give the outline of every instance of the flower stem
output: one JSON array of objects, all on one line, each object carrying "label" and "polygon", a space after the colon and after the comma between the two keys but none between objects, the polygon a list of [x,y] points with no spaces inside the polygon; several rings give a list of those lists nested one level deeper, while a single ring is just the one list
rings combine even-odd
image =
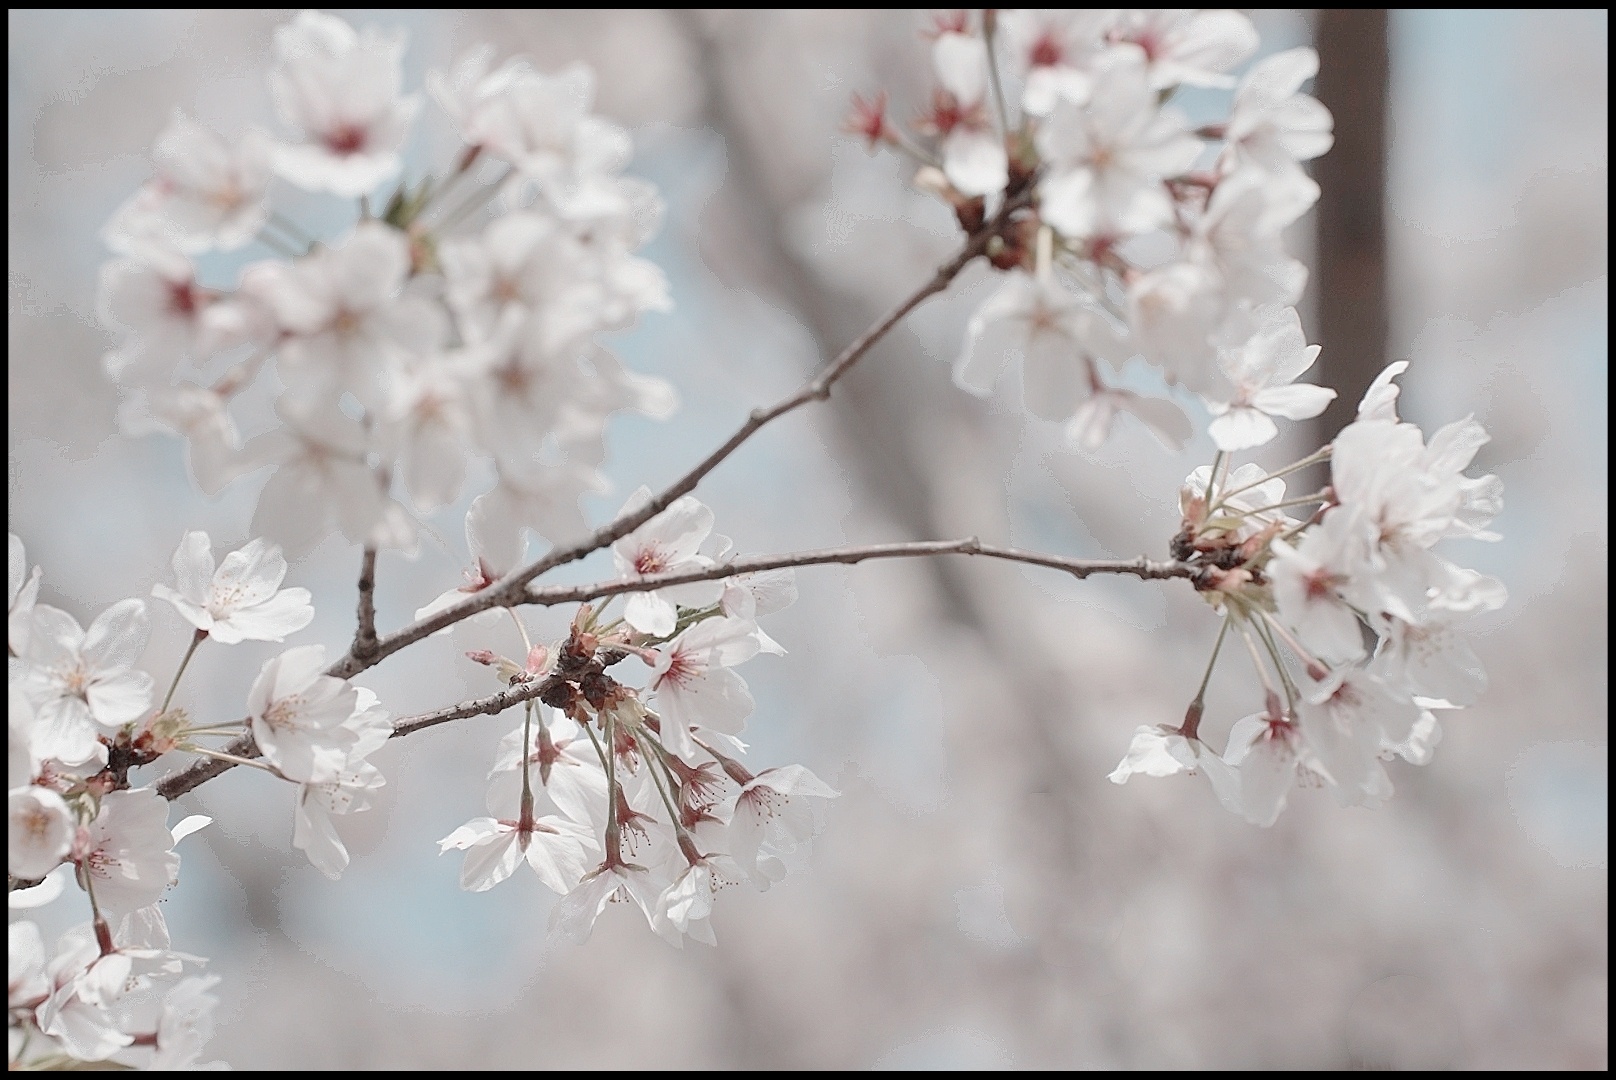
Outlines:
[{"label": "flower stem", "polygon": [[209,636],[207,630],[197,629],[182,659],[160,707],[158,711],[159,715],[168,711],[179,682],[191,659],[201,642]]},{"label": "flower stem", "polygon": [[1238,495],[1261,485],[1272,479],[1279,478],[1327,459],[1331,456],[1332,446],[1326,445],[1308,456],[1280,469],[1268,473],[1260,479],[1225,492],[1221,492],[1216,505],[1210,508],[1208,512],[1221,505],[1233,496]]},{"label": "flower stem", "polygon": [[984,9],[983,14],[983,33],[989,79],[1002,137],[1008,137],[1011,133],[1007,109],[999,72],[995,47],[996,32],[997,26],[996,9]]},{"label": "flower stem", "polygon": [[263,761],[241,757],[191,744],[185,744],[178,748],[184,751],[236,765],[250,766],[277,775],[276,771]]}]

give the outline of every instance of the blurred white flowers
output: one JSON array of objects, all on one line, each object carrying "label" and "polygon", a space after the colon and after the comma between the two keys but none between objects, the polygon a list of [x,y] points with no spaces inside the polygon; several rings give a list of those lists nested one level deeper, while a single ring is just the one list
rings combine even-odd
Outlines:
[{"label": "blurred white flowers", "polygon": [[367,194],[398,172],[403,145],[420,102],[418,96],[402,94],[402,58],[406,43],[402,32],[388,34],[369,26],[359,33],[338,17],[304,10],[290,24],[277,28],[274,38],[275,67],[269,77],[279,119],[300,134],[302,141],[281,145],[275,155],[275,169],[298,186],[353,197]]}]

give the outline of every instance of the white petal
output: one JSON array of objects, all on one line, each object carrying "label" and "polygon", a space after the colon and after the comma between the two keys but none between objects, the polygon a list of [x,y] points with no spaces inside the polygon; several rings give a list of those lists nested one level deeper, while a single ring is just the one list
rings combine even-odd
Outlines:
[{"label": "white petal", "polygon": [[1210,423],[1208,431],[1217,447],[1224,452],[1253,448],[1267,443],[1278,435],[1278,427],[1266,414],[1253,407],[1236,405]]}]

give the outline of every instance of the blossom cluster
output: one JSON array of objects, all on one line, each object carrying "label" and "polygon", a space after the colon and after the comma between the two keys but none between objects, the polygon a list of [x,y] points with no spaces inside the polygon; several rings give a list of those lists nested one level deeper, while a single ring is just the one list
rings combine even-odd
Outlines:
[{"label": "blossom cluster", "polygon": [[[937,86],[912,135],[888,118],[886,95],[856,103],[849,129],[916,161],[915,184],[946,199],[968,230],[990,229],[984,252],[1008,277],[972,318],[954,379],[971,393],[989,394],[1012,358],[1018,360],[1024,405],[1041,418],[1064,422],[1071,440],[1088,448],[1102,443],[1118,413],[1130,413],[1173,446],[1184,444],[1192,424],[1171,397],[1144,397],[1118,383],[1122,367],[1136,357],[1160,370],[1168,383],[1196,394],[1215,417],[1209,431],[1221,450],[1251,449],[1277,436],[1274,419],[1318,416],[1335,392],[1295,382],[1314,362],[1293,307],[1306,285],[1306,268],[1285,250],[1282,232],[1313,205],[1320,191],[1299,164],[1327,151],[1333,140],[1330,112],[1300,88],[1317,71],[1318,55],[1306,46],[1266,57],[1237,80],[1227,74],[1255,53],[1259,38],[1248,17],[1232,10],[1015,10],[944,15],[933,29],[932,57]],[[1232,104],[1224,122],[1194,126],[1169,100],[1182,88],[1233,88]]]},{"label": "blossom cluster", "polygon": [[[1027,410],[1064,423],[1073,443],[1091,448],[1103,442],[1116,414],[1128,411],[1171,445],[1182,445],[1193,425],[1171,398],[1146,398],[1115,383],[1123,365],[1138,357],[1199,398],[1218,457],[1189,476],[1179,498],[1183,521],[1171,554],[1193,571],[1195,586],[1226,618],[1217,649],[1231,633],[1246,645],[1267,693],[1263,710],[1236,722],[1222,756],[1200,740],[1204,680],[1181,726],[1142,726],[1112,778],[1205,772],[1225,806],[1261,825],[1273,824],[1294,785],[1329,785],[1344,804],[1376,804],[1392,791],[1381,758],[1426,762],[1440,733],[1436,712],[1472,703],[1484,683],[1480,664],[1461,634],[1466,622],[1505,603],[1502,583],[1449,562],[1431,549],[1446,538],[1497,539],[1484,528],[1502,507],[1499,478],[1463,476],[1487,435],[1468,417],[1426,437],[1395,414],[1397,362],[1370,388],[1354,421],[1320,452],[1272,474],[1253,462],[1231,469],[1231,453],[1262,447],[1280,434],[1277,421],[1319,416],[1336,391],[1299,382],[1321,350],[1308,343],[1295,308],[1308,276],[1281,236],[1320,196],[1302,165],[1332,146],[1332,117],[1302,86],[1318,71],[1318,54],[1305,46],[1265,57],[1236,79],[1229,73],[1255,54],[1258,35],[1247,17],[1231,10],[1021,10],[943,15],[930,33],[937,86],[913,136],[888,119],[886,97],[856,101],[850,130],[916,160],[915,185],[943,197],[1006,280],[972,317],[954,378],[968,392],[988,394],[1014,357]],[[1194,127],[1170,102],[1180,87],[1234,90],[1226,120]],[[1283,476],[1328,459],[1332,482],[1319,493],[1287,499]],[[1317,508],[1298,520],[1285,512],[1297,505]]]},{"label": "blossom cluster", "polygon": [[[1393,791],[1382,761],[1396,756],[1416,765],[1428,763],[1440,734],[1438,713],[1473,703],[1485,684],[1484,672],[1463,631],[1476,617],[1503,606],[1507,592],[1500,581],[1453,563],[1432,549],[1444,539],[1499,539],[1485,528],[1503,507],[1499,477],[1463,475],[1488,436],[1471,417],[1449,423],[1427,439],[1416,425],[1398,419],[1396,378],[1409,364],[1390,364],[1363,398],[1356,418],[1325,449],[1298,464],[1329,459],[1331,483],[1319,493],[1287,500],[1283,476],[1250,463],[1231,470],[1226,455],[1190,474],[1179,496],[1183,524],[1173,543],[1176,555],[1197,567],[1196,586],[1225,618],[1218,645],[1231,633],[1243,639],[1266,691],[1263,709],[1235,722],[1221,756],[1206,745],[1199,734],[1206,680],[1180,726],[1141,726],[1111,780],[1121,784],[1134,774],[1205,773],[1223,805],[1258,825],[1272,825],[1296,786],[1328,786],[1343,805],[1379,805]],[[1318,504],[1305,520],[1292,519],[1284,508]]]},{"label": "blossom cluster", "polygon": [[[371,758],[390,739],[436,722],[521,707],[522,718],[497,745],[480,814],[438,840],[439,852],[462,851],[461,886],[483,892],[528,866],[556,894],[551,930],[582,942],[611,900],[632,904],[665,941],[713,943],[716,893],[733,882],[767,889],[805,858],[831,787],[801,764],[753,770],[742,737],[756,705],[738,665],[784,649],[758,623],[797,599],[792,565],[947,552],[1066,564],[968,540],[766,556],[742,565],[692,488],[761,424],[827,392],[858,351],[749,426],[660,496],[643,487],[585,544],[579,496],[600,489],[606,419],[622,408],[663,416],[675,406],[669,386],[626,371],[599,339],[670,303],[661,271],[639,256],[662,212],[655,188],[624,174],[632,149],[626,132],[591,114],[592,76],[577,66],[552,74],[477,50],[426,85],[463,145],[443,175],[401,179],[422,96],[403,90],[403,37],[307,11],[275,32],[270,88],[283,130],[220,136],[178,112],[153,149],[154,174],[107,225],[100,312],[119,337],[105,368],[126,393],[123,420],[184,436],[193,478],[206,494],[269,465],[248,542],[217,562],[207,533],[187,532],[151,596],[172,606],[193,636],[164,694],[141,665],[151,631],[145,598],[115,602],[88,625],[40,600],[41,571],[10,536],[8,631],[8,865],[13,909],[82,897],[92,917],[49,950],[33,921],[10,927],[10,1062],[13,1067],[192,1066],[208,1034],[214,1000],[201,958],[172,950],[159,900],[179,875],[178,842],[209,819],[167,820],[175,785],[133,786],[130,772],[177,751],[214,768],[254,766],[296,786],[290,839],[325,876],[339,878],[350,860],[334,819],[366,808],[385,780]],[[1328,786],[1344,804],[1376,805],[1392,790],[1383,760],[1429,761],[1442,712],[1473,703],[1484,682],[1465,627],[1505,602],[1503,585],[1436,552],[1447,539],[1491,539],[1502,483],[1466,474],[1487,434],[1469,417],[1427,435],[1397,415],[1401,362],[1387,368],[1331,443],[1279,470],[1232,460],[1325,408],[1335,391],[1298,382],[1318,357],[1294,309],[1307,278],[1281,236],[1319,196],[1303,164],[1331,146],[1331,115],[1301,88],[1318,68],[1312,49],[1282,51],[1232,76],[1258,46],[1251,21],[1234,11],[989,11],[941,16],[930,37],[937,87],[912,134],[888,119],[886,96],[856,103],[852,130],[915,160],[915,184],[947,201],[966,234],[966,252],[920,299],[980,255],[1006,276],[972,319],[954,376],[968,392],[989,394],[1015,359],[1024,406],[1092,448],[1124,411],[1179,444],[1192,427],[1179,402],[1196,395],[1217,455],[1184,481],[1170,564],[1095,564],[1079,569],[1187,579],[1223,620],[1210,663],[1182,724],[1141,727],[1111,779],[1203,773],[1226,808],[1270,826],[1296,786]],[[283,585],[294,557],[334,531],[364,549],[358,634],[335,664],[319,644],[294,645],[263,663],[236,721],[195,719],[175,694],[200,647],[288,639],[314,620],[309,591]],[[520,655],[472,650],[500,687],[491,697],[397,721],[348,676],[462,620],[479,633],[507,618],[521,635]],[[458,503],[477,459],[489,461],[495,484],[469,502],[467,579],[418,609],[417,623],[382,641],[374,627],[375,549],[413,547],[421,515]],[[1226,643],[1248,652],[1263,689],[1261,707],[1235,722],[1221,753],[1201,733],[1206,689]],[[277,183],[350,201],[352,227],[325,243],[272,207]],[[541,571],[610,547],[614,577],[580,589],[532,584]],[[1193,127],[1171,102],[1180,87],[1234,90],[1226,120]],[[584,600],[561,638],[534,641],[522,607]],[[245,263],[231,285],[199,281],[198,258],[256,246],[276,256]],[[249,387],[274,398],[275,423],[245,440],[237,427]],[[1147,398],[1119,381],[1135,359],[1160,369],[1170,396]],[[1322,490],[1288,497],[1285,478],[1328,461]],[[530,531],[552,545],[551,562],[524,564]]]},{"label": "blossom cluster", "polygon": [[[619,614],[610,614],[615,595],[598,607],[583,605],[562,642],[531,645],[521,663],[484,649],[470,654],[508,686],[539,684],[522,721],[500,744],[486,793],[489,815],[473,819],[440,840],[440,851],[465,850],[460,881],[466,890],[483,891],[508,878],[524,860],[562,899],[553,910],[552,930],[582,942],[609,900],[632,901],[662,938],[681,946],[686,936],[709,945],[717,943],[709,919],[718,889],[745,880],[765,890],[806,852],[819,802],[837,793],[800,764],[752,772],[742,762],[747,746],[739,739],[755,702],[735,667],[760,653],[785,653],[756,620],[791,604],[797,593],[791,570],[722,575],[732,542],[713,531],[714,514],[687,495],[612,546],[618,579],[625,587],[664,575],[690,575],[699,579],[629,592]],[[637,657],[646,677],[642,685],[615,668]],[[641,488],[620,512],[629,514],[646,505],[651,493]]]},{"label": "blossom cluster", "polygon": [[203,642],[281,641],[306,627],[315,616],[307,589],[281,587],[289,567],[278,546],[255,539],[216,563],[206,533],[185,535],[173,558],[175,584],[152,587],[193,629],[192,643],[160,704],[150,674],[138,667],[151,633],[145,600],[130,598],[114,603],[84,628],[68,613],[38,601],[42,575],[15,534],[9,537],[8,674],[8,867],[12,909],[32,909],[71,894],[86,901],[93,919],[63,935],[49,958],[38,925],[23,920],[10,926],[10,1059],[14,1067],[72,1067],[76,1061],[168,1069],[193,1064],[210,1032],[215,977],[192,974],[203,958],[172,950],[159,900],[178,879],[177,842],[211,820],[198,814],[169,827],[169,801],[153,787],[130,787],[129,772],[174,751],[237,761],[203,740],[252,733],[261,761],[246,761],[298,785],[292,840],[320,870],[336,877],[348,858],[328,815],[364,808],[363,796],[383,781],[365,758],[390,737],[393,728],[370,692],[326,675],[319,646],[294,648],[266,662],[249,695],[247,721],[221,724],[198,721],[174,701],[181,677]]},{"label": "blossom cluster", "polygon": [[[410,548],[418,532],[411,511],[428,513],[458,500],[474,458],[491,459],[498,482],[481,496],[487,516],[513,535],[529,527],[557,544],[580,533],[579,494],[599,487],[606,418],[621,408],[665,416],[675,405],[667,384],[629,372],[596,338],[670,305],[666,283],[657,267],[634,254],[658,228],[662,205],[653,185],[621,174],[633,150],[626,132],[590,114],[592,75],[578,65],[551,76],[516,58],[494,68],[486,51],[467,56],[449,73],[431,73],[429,89],[465,145],[444,176],[399,182],[421,95],[403,92],[402,35],[355,29],[332,15],[305,12],[275,32],[270,87],[284,135],[253,129],[226,137],[177,112],[153,150],[154,176],[116,212],[104,235],[119,256],[101,268],[100,313],[119,338],[105,365],[124,392],[125,430],[167,429],[186,438],[193,479],[209,495],[252,470],[275,466],[258,500],[253,529],[298,555],[335,529],[354,544]],[[343,236],[321,241],[273,207],[278,182],[344,199],[352,225]],[[246,264],[233,284],[202,282],[195,259],[202,253],[259,249],[275,255]],[[235,407],[254,385],[275,394],[273,425],[244,441]]]}]

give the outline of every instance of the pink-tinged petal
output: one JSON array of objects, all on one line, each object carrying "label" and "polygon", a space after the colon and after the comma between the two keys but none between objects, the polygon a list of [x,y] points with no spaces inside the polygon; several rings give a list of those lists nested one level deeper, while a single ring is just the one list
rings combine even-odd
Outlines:
[{"label": "pink-tinged petal", "polygon": [[670,564],[684,562],[696,555],[702,543],[712,531],[715,519],[712,510],[691,496],[683,496],[633,534],[633,538],[641,543],[655,544]]},{"label": "pink-tinged petal", "polygon": [[933,46],[933,62],[939,80],[945,89],[966,106],[983,102],[987,84],[987,58],[985,42],[969,35],[954,33],[944,33],[939,36]]},{"label": "pink-tinged petal", "polygon": [[481,569],[496,580],[516,568],[525,556],[526,543],[521,524],[505,514],[495,512],[505,509],[509,504],[483,495],[474,500],[467,514],[465,532],[474,569]]},{"label": "pink-tinged petal", "polygon": [[538,820],[539,828],[532,834],[527,848],[523,855],[542,883],[558,894],[565,895],[577,884],[585,871],[582,842],[587,840],[592,846],[593,840],[589,833],[570,821],[553,816],[546,816]]},{"label": "pink-tinged petal", "polygon": [[807,768],[800,765],[789,765],[768,769],[758,775],[757,782],[787,795],[823,798],[837,798],[840,794]]},{"label": "pink-tinged petal", "polygon": [[764,811],[757,799],[739,798],[729,824],[729,854],[761,891],[767,889],[772,882],[771,876],[760,873],[758,856],[763,842],[766,819]]},{"label": "pink-tinged petal", "polygon": [[669,751],[684,760],[691,760],[698,751],[691,734],[691,729],[699,724],[700,709],[684,691],[682,685],[669,682],[655,690],[657,710],[660,720],[660,737],[663,744]]},{"label": "pink-tinged petal", "polygon": [[1305,81],[1317,75],[1319,64],[1318,54],[1313,48],[1304,46],[1274,54],[1254,64],[1244,77],[1235,95],[1236,108],[1268,108],[1278,105],[1299,91]]},{"label": "pink-tinged petal", "polygon": [[716,580],[695,582],[666,587],[656,590],[657,594],[676,606],[692,608],[706,608],[718,603],[723,591],[723,581]]}]

